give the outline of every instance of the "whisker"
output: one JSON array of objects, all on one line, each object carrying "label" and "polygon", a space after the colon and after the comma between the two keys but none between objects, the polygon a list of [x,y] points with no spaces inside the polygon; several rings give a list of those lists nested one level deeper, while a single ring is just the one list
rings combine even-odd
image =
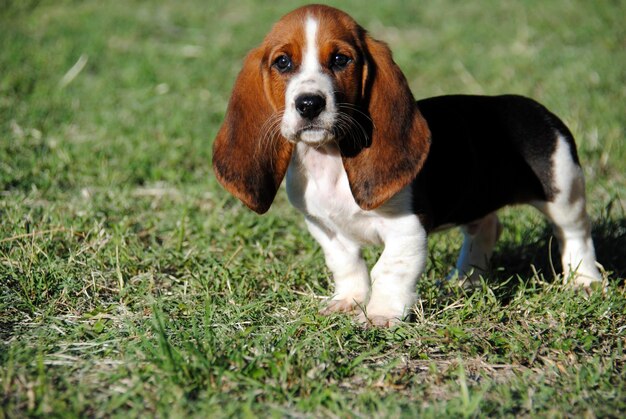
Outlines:
[{"label": "whisker", "polygon": [[264,123],[260,129],[260,133],[258,141],[255,148],[253,159],[259,159],[259,153],[269,153],[275,154],[280,145],[280,141],[284,141],[280,133],[280,125],[284,111],[280,111],[271,115]]},{"label": "whisker", "polygon": [[265,150],[267,141],[273,130],[275,118],[275,115],[273,115],[264,122],[259,131],[259,138],[256,145],[254,158],[257,158],[259,153]]},{"label": "whisker", "polygon": [[[337,127],[346,138],[352,140],[354,146],[359,146],[359,140],[363,140],[367,144],[369,137],[364,127],[360,124],[356,118],[349,114],[344,112],[338,112]],[[341,108],[342,103],[338,106]],[[346,108],[348,106],[343,106]]]},{"label": "whisker", "polygon": [[363,117],[369,121],[374,125],[374,123],[371,117],[358,107],[356,105],[344,102],[342,102],[337,105],[339,109],[343,108],[351,110],[356,112],[363,116]]}]

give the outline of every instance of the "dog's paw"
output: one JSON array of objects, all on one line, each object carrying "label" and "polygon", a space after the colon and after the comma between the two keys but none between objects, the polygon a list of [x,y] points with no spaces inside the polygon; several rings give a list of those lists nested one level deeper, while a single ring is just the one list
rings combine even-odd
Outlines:
[{"label": "dog's paw", "polygon": [[597,292],[606,293],[608,289],[606,282],[601,279],[594,276],[577,273],[570,279],[569,283],[577,289],[583,291],[589,296]]},{"label": "dog's paw", "polygon": [[464,290],[469,291],[480,287],[481,283],[481,278],[479,274],[472,271],[471,275],[459,274],[459,271],[457,269],[453,269],[445,278],[444,280],[438,282],[438,285],[443,286],[444,284],[448,284],[452,286],[456,286]]},{"label": "dog's paw", "polygon": [[395,317],[386,315],[367,315],[362,311],[357,317],[357,321],[365,328],[377,327],[386,328],[390,328],[395,326],[402,322],[402,320],[400,316]]},{"label": "dog's paw", "polygon": [[[461,288],[466,291],[471,291],[480,288],[485,277],[483,276],[487,273],[483,270],[472,267],[467,274],[460,273],[458,269],[454,268],[446,277],[444,281],[450,285],[457,286]],[[441,284],[445,283],[442,280]]]},{"label": "dog's paw", "polygon": [[404,321],[410,313],[412,307],[416,300],[416,295],[413,293],[400,293],[389,295],[378,292],[377,294],[375,289],[365,309],[357,318],[358,322],[366,328],[371,327],[393,327]]},{"label": "dog's paw", "polygon": [[329,300],[324,307],[320,310],[320,314],[325,315],[329,315],[335,313],[350,313],[356,311],[363,303],[363,299],[357,299],[353,297],[336,297]]},{"label": "dog's paw", "polygon": [[602,284],[602,279],[582,274],[575,274],[572,279],[571,283],[576,287],[585,288],[600,288]]},{"label": "dog's paw", "polygon": [[357,321],[365,328],[374,327],[384,327],[389,328],[397,325],[402,322],[405,316],[405,309],[401,306],[396,307],[387,305],[375,304],[368,304],[365,310],[360,313],[357,317]]}]

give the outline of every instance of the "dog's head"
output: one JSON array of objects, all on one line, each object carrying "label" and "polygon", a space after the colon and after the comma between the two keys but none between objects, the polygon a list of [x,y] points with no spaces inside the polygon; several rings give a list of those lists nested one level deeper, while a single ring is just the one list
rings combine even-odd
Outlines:
[{"label": "dog's head", "polygon": [[421,168],[428,153],[430,142],[430,132],[416,105],[406,79],[394,61],[387,45],[371,38],[348,14],[327,6],[313,5],[300,8],[286,15],[277,22],[259,47],[250,52],[236,81],[223,124],[215,140],[213,152],[213,166],[218,179],[228,190],[256,212],[263,213],[269,209],[284,176],[296,142],[317,147],[333,142],[339,145],[353,196],[358,205],[367,210],[376,208],[413,180]]}]

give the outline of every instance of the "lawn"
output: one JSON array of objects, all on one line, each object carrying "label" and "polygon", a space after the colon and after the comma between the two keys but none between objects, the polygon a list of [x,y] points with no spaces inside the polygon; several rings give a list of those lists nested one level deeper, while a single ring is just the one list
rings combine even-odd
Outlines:
[{"label": "lawn", "polygon": [[[619,417],[626,409],[626,213],[626,24],[626,4],[620,1],[536,0],[334,2],[391,47],[417,98],[449,93],[520,94],[534,97],[564,119],[576,137],[585,172],[598,259],[605,268],[607,292],[588,295],[562,286],[554,276],[559,256],[549,227],[537,213],[523,207],[503,210],[505,229],[494,258],[492,271],[480,288],[467,291],[441,281],[454,262],[462,240],[457,230],[431,236],[428,270],[419,284],[415,320],[392,329],[361,329],[348,315],[321,316],[322,297],[333,292],[321,251],[282,191],[268,214],[258,217],[221,189],[211,171],[211,144],[224,115],[231,88],[245,53],[259,42],[276,19],[302,2],[235,0],[138,1],[0,0],[0,416],[121,417],[321,416],[326,417],[554,416]],[[372,263],[381,249],[368,249],[366,257]]]}]

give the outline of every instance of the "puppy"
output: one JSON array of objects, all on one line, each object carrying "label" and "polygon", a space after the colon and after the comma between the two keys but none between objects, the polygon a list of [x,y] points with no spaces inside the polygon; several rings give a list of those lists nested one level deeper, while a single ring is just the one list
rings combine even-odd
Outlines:
[{"label": "puppy", "polygon": [[[374,39],[347,14],[328,6],[312,5],[297,9],[278,21],[259,47],[248,53],[235,84],[224,121],[213,145],[213,168],[220,183],[252,210],[264,214],[269,208],[286,174],[288,199],[304,215],[307,228],[321,246],[335,283],[335,292],[323,312],[350,312],[360,307],[359,322],[389,327],[405,317],[416,300],[415,283],[425,270],[428,233],[451,226],[461,226],[465,239],[455,268],[458,275],[471,280],[484,273],[501,230],[495,211],[506,205],[528,203],[543,213],[553,224],[562,255],[563,279],[581,287],[600,281],[585,203],[585,185],[572,134],[559,118],[533,100],[519,96],[444,96],[415,101],[404,75],[394,61],[387,45]],[[385,248],[370,274],[361,254],[362,245],[383,244]]]}]

